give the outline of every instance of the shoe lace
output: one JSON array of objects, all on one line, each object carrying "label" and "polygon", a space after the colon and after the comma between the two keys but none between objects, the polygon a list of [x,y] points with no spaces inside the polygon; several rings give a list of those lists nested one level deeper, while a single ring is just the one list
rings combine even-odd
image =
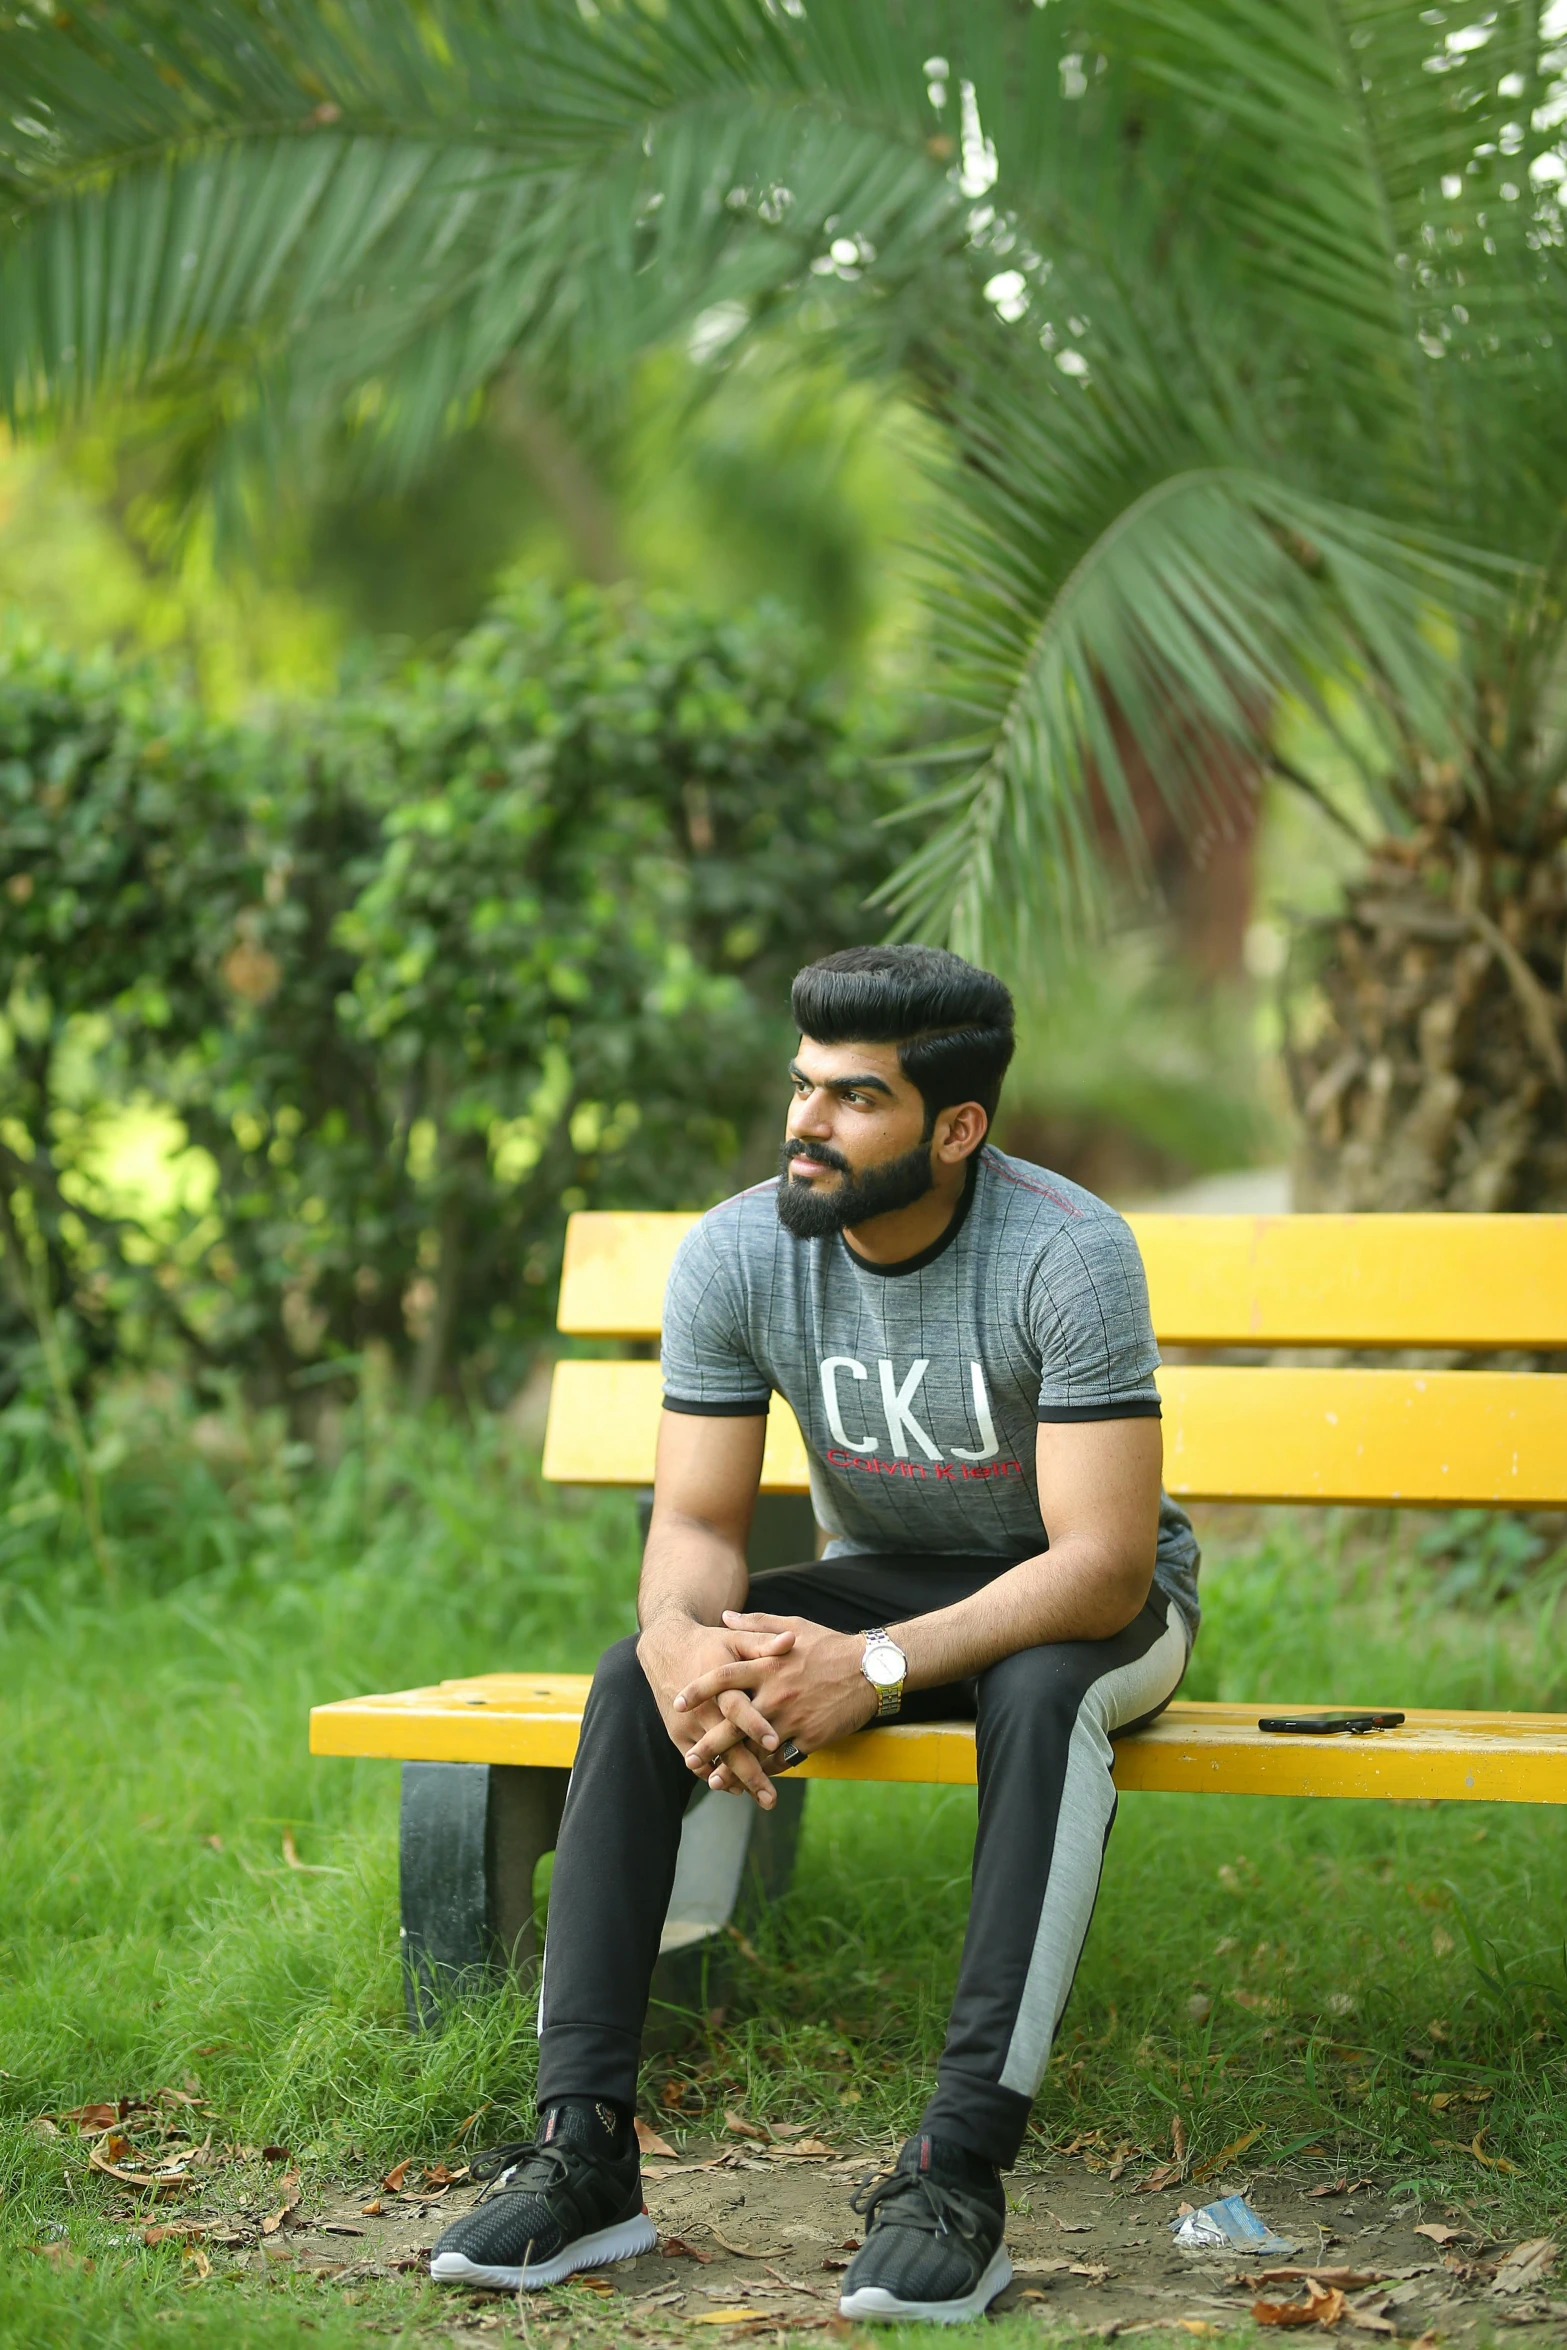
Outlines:
[{"label": "shoe lace", "polygon": [[[483,2202],[497,2192],[525,2190],[546,2191],[564,2182],[569,2168],[567,2149],[530,2140],[506,2142],[476,2154],[470,2161],[470,2177],[485,2183],[476,2202]],[[580,2156],[584,2150],[574,2148],[570,2150]]]},{"label": "shoe lace", "polygon": [[874,2225],[911,2227],[938,2234],[955,2233],[972,2245],[981,2238],[988,2216],[982,2203],[958,2189],[930,2178],[928,2174],[900,2168],[878,2180],[866,2179],[851,2198],[851,2208],[867,2220],[867,2236]]}]

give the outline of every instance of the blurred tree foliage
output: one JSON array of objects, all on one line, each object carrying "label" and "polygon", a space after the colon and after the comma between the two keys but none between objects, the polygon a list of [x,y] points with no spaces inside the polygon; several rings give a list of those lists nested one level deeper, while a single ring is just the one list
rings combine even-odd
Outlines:
[{"label": "blurred tree foliage", "polygon": [[[444,659],[417,665],[349,702],[261,726],[218,725],[152,674],[13,642],[0,661],[0,1240],[7,1272],[1,1394],[45,1311],[68,1318],[81,1377],[113,1359],[175,1357],[297,1410],[378,1346],[420,1398],[460,1378],[505,1393],[549,1322],[564,1215],[585,1204],[677,1205],[709,1200],[771,1164],[789,976],[803,958],[866,934],[863,900],[892,862],[877,822],[900,790],[817,678],[806,641],[778,611],[716,621],[681,603],[533,588],[506,599]],[[135,1100],[177,1117],[189,1146],[182,1192],[131,1212],[106,1175],[106,1137]]]}]

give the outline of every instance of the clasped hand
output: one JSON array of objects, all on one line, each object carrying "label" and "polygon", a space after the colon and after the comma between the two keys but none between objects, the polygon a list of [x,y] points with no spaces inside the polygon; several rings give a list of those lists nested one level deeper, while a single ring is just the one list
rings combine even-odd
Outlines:
[{"label": "clasped hand", "polygon": [[749,1792],[764,1810],[775,1802],[769,1774],[779,1768],[777,1757],[791,1742],[807,1754],[865,1725],[876,1712],[876,1696],[862,1673],[863,1636],[837,1633],[802,1618],[724,1611],[721,1628],[687,1625],[688,1638],[678,1642],[645,1636],[639,1650],[670,1735],[692,1771],[716,1791]]}]

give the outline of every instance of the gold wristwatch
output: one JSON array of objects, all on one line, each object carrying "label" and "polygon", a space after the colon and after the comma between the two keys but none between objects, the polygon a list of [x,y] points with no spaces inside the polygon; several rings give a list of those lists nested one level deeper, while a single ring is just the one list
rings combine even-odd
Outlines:
[{"label": "gold wristwatch", "polygon": [[878,1698],[877,1719],[893,1718],[900,1712],[907,1671],[907,1660],[904,1653],[884,1628],[866,1630],[862,1671]]}]

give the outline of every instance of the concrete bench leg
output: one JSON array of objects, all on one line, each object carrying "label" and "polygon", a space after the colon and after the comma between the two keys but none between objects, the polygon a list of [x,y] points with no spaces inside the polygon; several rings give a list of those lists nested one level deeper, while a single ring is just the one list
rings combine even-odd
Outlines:
[{"label": "concrete bench leg", "polygon": [[437,2024],[442,1998],[479,1988],[501,1971],[521,1971],[537,1954],[533,1912],[533,1880],[538,1860],[555,1845],[569,1777],[568,1770],[481,1764],[408,1763],[403,1766],[400,1836],[401,1930],[405,1991],[413,2026]]},{"label": "concrete bench leg", "polygon": [[[492,1985],[504,1974],[525,1978],[538,1954],[533,1912],[533,1882],[538,1860],[555,1846],[569,1777],[567,1770],[484,1764],[408,1763],[403,1766],[401,1824],[401,1935],[405,1992],[411,2026],[438,2029],[443,2000]],[[654,1998],[681,2007],[692,2005],[704,1945],[785,1893],[792,1873],[806,1793],[802,1783],[781,1781],[777,1809],[765,1816],[746,1798],[705,1794],[694,1801],[685,1821]]]}]

